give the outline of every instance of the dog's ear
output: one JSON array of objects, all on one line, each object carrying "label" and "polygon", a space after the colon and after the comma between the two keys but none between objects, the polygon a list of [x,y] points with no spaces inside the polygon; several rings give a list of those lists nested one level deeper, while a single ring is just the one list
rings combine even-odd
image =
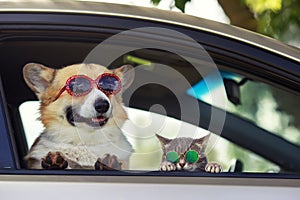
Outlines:
[{"label": "dog's ear", "polygon": [[23,69],[23,73],[24,79],[27,84],[36,94],[40,99],[40,96],[50,84],[53,79],[55,75],[55,70],[51,68],[49,68],[41,64],[33,63],[29,63],[25,65]]},{"label": "dog's ear", "polygon": [[114,73],[120,77],[122,81],[122,86],[123,90],[126,90],[132,83],[134,79],[135,75],[134,67],[130,65],[125,65],[121,66],[121,67],[114,70]]}]

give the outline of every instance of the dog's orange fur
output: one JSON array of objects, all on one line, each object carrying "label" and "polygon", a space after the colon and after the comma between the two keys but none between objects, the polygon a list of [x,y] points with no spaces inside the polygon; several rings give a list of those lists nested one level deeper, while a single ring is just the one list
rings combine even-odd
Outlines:
[{"label": "dog's orange fur", "polygon": [[[116,129],[121,126],[127,119],[127,115],[122,104],[122,91],[115,95],[107,96],[113,109],[112,112],[113,119],[109,119],[107,123],[102,127],[98,129],[83,129],[76,127],[72,127],[66,119],[65,108],[69,105],[80,105],[85,102],[88,95],[74,98],[65,91],[56,99],[58,93],[64,86],[68,78],[78,74],[87,76],[95,80],[100,74],[107,73],[113,73],[120,77],[123,82],[131,83],[133,76],[128,79],[130,80],[124,80],[124,69],[128,71],[131,68],[121,67],[115,70],[110,70],[100,65],[92,64],[79,64],[73,65],[57,70],[51,69],[39,64],[31,63],[24,66],[24,77],[27,84],[37,95],[41,102],[40,110],[41,114],[41,120],[45,128],[44,132],[33,145],[26,158],[29,164],[29,168],[40,168],[40,158],[37,158],[35,152],[41,152],[43,147],[41,143],[58,143],[62,142],[61,147],[65,143],[68,145],[73,145],[75,149],[77,145],[97,145],[102,143],[94,138],[99,138],[102,130],[113,130],[112,132],[104,131],[104,132],[112,137],[112,143],[121,143],[127,147],[126,151],[132,151],[131,147],[128,142],[128,148],[127,143],[126,138],[120,133],[116,133]],[[56,151],[58,147],[53,147],[53,149],[45,149],[45,155],[50,151]],[[84,136],[80,136],[76,131],[82,132]],[[124,166],[125,166],[128,160],[123,160]],[[98,135],[93,138],[93,134]],[[70,160],[70,162],[77,162],[73,160]],[[62,133],[58,133],[60,129]],[[125,88],[129,85],[123,87]]]}]

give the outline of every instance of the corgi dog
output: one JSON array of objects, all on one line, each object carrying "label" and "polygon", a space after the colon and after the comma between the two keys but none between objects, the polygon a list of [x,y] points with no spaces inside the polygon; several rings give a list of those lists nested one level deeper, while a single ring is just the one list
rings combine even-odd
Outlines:
[{"label": "corgi dog", "polygon": [[25,158],[29,169],[95,169],[102,170],[109,169],[124,170],[128,169],[129,163],[129,159],[133,151],[132,147],[121,130],[122,126],[127,119],[127,115],[122,104],[122,92],[131,85],[134,78],[134,71],[132,66],[128,65],[124,65],[114,70],[110,70],[103,66],[95,64],[75,64],[59,69],[53,69],[37,63],[29,63],[24,66],[23,71],[24,79],[27,84],[35,93],[40,101],[40,119],[43,124],[45,129],[35,141]]}]

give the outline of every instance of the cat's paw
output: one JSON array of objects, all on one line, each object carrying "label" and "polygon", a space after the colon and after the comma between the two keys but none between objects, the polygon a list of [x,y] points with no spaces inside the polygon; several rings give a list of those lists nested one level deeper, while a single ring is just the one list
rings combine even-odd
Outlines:
[{"label": "cat's paw", "polygon": [[214,173],[218,173],[222,172],[222,166],[220,164],[213,162],[209,163],[207,163],[205,167],[205,172]]},{"label": "cat's paw", "polygon": [[120,162],[119,161],[115,155],[106,154],[103,158],[98,158],[98,159],[95,164],[95,170],[121,170],[121,167],[122,163]]},{"label": "cat's paw", "polygon": [[41,165],[43,169],[52,169],[50,170],[57,169],[66,169],[68,167],[68,163],[64,157],[62,153],[58,152],[49,152],[45,157],[41,159]]},{"label": "cat's paw", "polygon": [[176,169],[176,165],[173,163],[165,161],[166,162],[161,163],[160,170],[163,171],[175,171]]}]

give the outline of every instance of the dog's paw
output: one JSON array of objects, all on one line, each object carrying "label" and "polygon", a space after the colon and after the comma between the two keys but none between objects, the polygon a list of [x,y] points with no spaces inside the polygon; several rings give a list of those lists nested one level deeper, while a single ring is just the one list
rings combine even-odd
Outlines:
[{"label": "dog's paw", "polygon": [[41,165],[43,169],[66,169],[68,167],[68,163],[64,157],[60,152],[49,152],[43,159],[42,157]]},{"label": "dog's paw", "polygon": [[98,158],[98,159],[95,164],[95,170],[121,170],[121,167],[122,163],[120,162],[119,161],[115,155],[106,154],[103,158]]},{"label": "dog's paw", "polygon": [[173,163],[166,161],[162,163],[161,162],[160,169],[162,171],[175,171],[176,169],[176,165]]},{"label": "dog's paw", "polygon": [[213,162],[209,163],[207,163],[205,167],[205,172],[214,173],[218,173],[222,172],[222,168],[220,164]]}]

